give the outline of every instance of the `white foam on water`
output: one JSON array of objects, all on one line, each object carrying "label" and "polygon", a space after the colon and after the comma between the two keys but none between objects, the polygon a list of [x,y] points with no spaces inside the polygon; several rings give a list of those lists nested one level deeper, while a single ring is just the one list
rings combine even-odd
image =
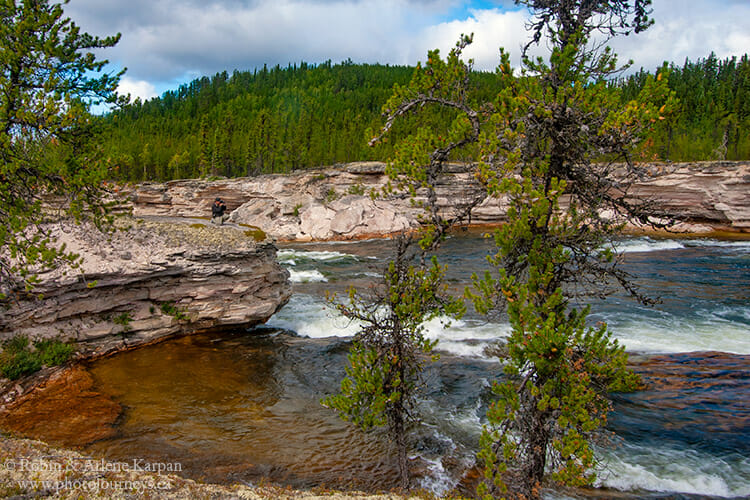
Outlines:
[{"label": "white foam on water", "polygon": [[[723,318],[728,314],[742,319],[750,315],[750,308],[725,308],[705,312],[691,318],[683,318],[668,314],[638,317],[637,312],[604,319],[609,322],[613,336],[630,352],[653,353],[673,353],[703,351],[718,351],[737,354],[750,354],[750,329],[745,321]],[[492,323],[473,318],[449,321],[445,318],[436,318],[424,324],[424,334],[429,339],[438,341],[436,350],[459,356],[486,361],[495,361],[494,357],[487,354],[486,349],[510,334],[510,325],[506,323]],[[324,299],[304,294],[295,294],[287,305],[269,321],[269,325],[290,329],[301,335],[315,338],[336,336],[341,337],[354,336],[359,330],[359,324],[346,318],[325,303]],[[293,281],[326,281],[325,277],[317,271],[295,273],[291,269]]]},{"label": "white foam on water", "polygon": [[300,260],[306,260],[322,262],[333,262],[348,259],[352,259],[358,261],[359,257],[350,254],[333,251],[309,251],[293,249],[280,249],[277,253],[277,258],[282,265],[297,265]]},{"label": "white foam on water", "polygon": [[747,498],[750,494],[750,474],[738,474],[747,464],[747,457],[740,463],[730,464],[724,459],[693,450],[653,449],[635,445],[624,444],[622,448],[604,458],[603,464],[606,468],[599,476],[595,485],[624,491],[643,490],[655,492],[671,492],[732,498],[736,497]]},{"label": "white foam on water", "polygon": [[750,241],[742,240],[737,241],[729,240],[703,239],[693,239],[689,240],[685,240],[683,244],[687,247],[721,247],[744,250],[750,251]]},{"label": "white foam on water", "polygon": [[356,334],[360,328],[358,324],[349,320],[329,306],[322,300],[310,295],[300,294],[294,294],[287,305],[268,320],[267,325],[271,327],[281,328],[293,331],[299,335],[314,338],[339,337],[350,337]]},{"label": "white foam on water", "polygon": [[440,458],[432,459],[421,456],[420,457],[427,465],[427,469],[428,473],[420,480],[420,487],[432,493],[440,496],[454,488],[457,482],[452,479],[445,469]]},{"label": "white foam on water", "polygon": [[634,253],[658,251],[673,250],[685,248],[685,246],[681,241],[668,239],[661,239],[655,240],[648,237],[642,237],[640,238],[626,239],[619,241],[614,244],[614,249],[619,253]]},{"label": "white foam on water", "polygon": [[714,247],[725,248],[735,250],[745,250],[750,252],[750,241],[744,240],[737,241],[729,240],[720,240],[708,238],[704,239],[656,239],[645,236],[644,237],[630,238],[620,240],[611,245],[607,245],[608,248],[613,248],[619,253],[638,253],[658,251],[676,250],[694,247]]},{"label": "white foam on water", "polygon": [[425,337],[431,340],[438,340],[436,350],[448,352],[455,355],[486,360],[494,359],[485,354],[486,348],[500,339],[506,338],[510,333],[510,324],[491,323],[472,319],[449,320],[449,318],[439,317],[425,323]]},{"label": "white foam on water", "polygon": [[651,317],[640,319],[634,318],[609,323],[614,337],[629,351],[651,353],[673,353],[703,351],[718,351],[737,354],[750,354],[750,328],[746,323],[723,319],[714,312],[689,319],[666,315],[657,318]]},{"label": "white foam on water", "polygon": [[[313,338],[336,337],[352,337],[360,330],[360,323],[349,320],[327,304],[322,298],[304,294],[294,294],[288,304],[268,321],[269,326],[291,330],[302,336]],[[437,318],[425,323],[424,333],[427,338],[439,341],[435,350],[447,352],[455,355],[485,360],[495,360],[485,354],[485,348],[509,334],[509,325],[499,324],[467,319],[447,321],[447,318]],[[292,268],[292,281],[300,279],[298,275],[303,275],[308,272],[296,273]],[[325,277],[321,276],[320,281],[325,281]]]},{"label": "white foam on water", "polygon": [[294,269],[288,269],[290,274],[290,278],[289,278],[292,283],[300,283],[323,282],[327,282],[328,280],[320,271],[316,270],[298,271]]}]

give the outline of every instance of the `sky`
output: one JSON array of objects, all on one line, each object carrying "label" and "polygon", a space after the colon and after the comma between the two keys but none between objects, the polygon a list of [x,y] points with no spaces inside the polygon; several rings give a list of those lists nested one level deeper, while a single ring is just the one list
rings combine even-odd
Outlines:
[{"label": "sky", "polygon": [[[304,62],[315,64],[330,60],[335,63],[350,59],[356,63],[376,63],[398,65],[413,65],[426,59],[427,51],[436,48],[446,55],[462,33],[474,33],[474,42],[465,53],[474,59],[476,69],[491,70],[497,66],[499,48],[504,47],[510,52],[512,64],[518,64],[522,47],[529,37],[524,24],[530,15],[510,0],[494,1],[472,0],[72,0],[65,7],[65,13],[86,32],[99,36],[121,33],[122,38],[116,47],[104,50],[98,57],[110,60],[109,71],[128,68],[118,91],[144,100],[174,89],[197,78],[223,71],[245,70]],[[634,67],[652,71],[666,61],[682,64],[686,57],[694,60],[708,56],[713,50],[720,59],[750,52],[750,0],[653,0],[654,25],[643,33],[615,39],[610,43],[622,60],[634,59]]]}]

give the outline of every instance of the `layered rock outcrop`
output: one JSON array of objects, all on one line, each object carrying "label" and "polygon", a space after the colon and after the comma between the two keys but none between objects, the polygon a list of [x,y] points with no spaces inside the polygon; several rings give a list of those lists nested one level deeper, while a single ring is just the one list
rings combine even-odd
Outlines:
[{"label": "layered rock outcrop", "polygon": [[257,232],[248,232],[228,227],[163,221],[126,219],[128,226],[106,235],[86,226],[63,224],[51,228],[53,239],[84,258],[80,268],[73,270],[58,270],[41,275],[41,282],[34,292],[43,298],[13,301],[0,310],[0,340],[20,334],[34,339],[60,337],[77,341],[82,352],[89,354],[98,354],[131,347],[176,335],[211,329],[250,326],[264,322],[288,301],[292,292],[287,273],[276,261],[276,248],[270,240],[256,241]]},{"label": "layered rock outcrop", "polygon": [[[217,195],[226,201],[233,222],[257,226],[279,240],[295,241],[355,239],[392,233],[417,225],[418,211],[406,197],[372,200],[370,193],[379,191],[387,182],[384,164],[375,162],[345,164],[331,169],[213,181],[183,180],[159,184],[151,183],[140,185],[129,193],[135,214],[204,217],[210,215],[210,204]],[[658,200],[665,211],[685,222],[679,228],[693,233],[719,230],[750,233],[750,165],[746,162],[698,162],[675,164],[656,164],[650,167],[651,176],[638,183],[631,191],[632,195]],[[437,185],[438,205],[449,216],[455,204],[472,202],[482,191],[466,166],[451,163]],[[471,224],[490,225],[504,222],[507,205],[503,199],[487,198],[474,209]]]}]

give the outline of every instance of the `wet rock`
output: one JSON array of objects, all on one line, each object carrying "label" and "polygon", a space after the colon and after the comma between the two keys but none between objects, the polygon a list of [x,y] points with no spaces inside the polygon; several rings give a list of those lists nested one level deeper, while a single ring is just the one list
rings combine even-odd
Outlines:
[{"label": "wet rock", "polygon": [[90,374],[83,368],[77,367],[72,369],[60,371],[51,377],[42,385],[16,400],[11,406],[0,413],[0,426],[5,430],[26,436],[33,436],[61,446],[83,446],[98,440],[112,437],[116,432],[114,424],[121,411],[120,405],[107,396],[98,392],[93,389],[94,383]]}]

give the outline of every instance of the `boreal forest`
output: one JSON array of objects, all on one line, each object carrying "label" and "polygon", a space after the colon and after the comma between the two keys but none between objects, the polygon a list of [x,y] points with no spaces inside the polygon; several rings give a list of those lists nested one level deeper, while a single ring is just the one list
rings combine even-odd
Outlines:
[{"label": "boreal forest", "polygon": [[[224,72],[198,79],[146,102],[138,101],[100,117],[103,134],[101,147],[115,178],[122,181],[164,180],[216,176],[239,177],[332,165],[345,162],[385,159],[392,155],[391,143],[386,142],[370,148],[368,141],[382,124],[382,106],[391,94],[394,85],[407,85],[414,71],[414,67],[364,64],[355,64],[350,61],[334,64],[329,61],[319,65],[301,64],[246,71]],[[713,54],[694,62],[687,60],[680,66],[673,63],[651,71],[642,70],[610,82],[610,87],[624,103],[634,98],[642,88],[649,73],[665,76],[681,102],[676,112],[664,118],[645,142],[647,159],[666,161],[741,160],[750,158],[750,60],[747,54],[740,58],[720,59]],[[475,102],[488,102],[498,90],[498,76],[493,72],[474,71],[471,76]],[[453,120],[448,110],[437,108],[421,118],[420,125],[438,129]],[[468,161],[473,160],[474,150],[464,150],[457,159]],[[392,138],[398,139],[400,131],[396,127]],[[411,125],[405,122],[399,125],[407,131]]]}]

